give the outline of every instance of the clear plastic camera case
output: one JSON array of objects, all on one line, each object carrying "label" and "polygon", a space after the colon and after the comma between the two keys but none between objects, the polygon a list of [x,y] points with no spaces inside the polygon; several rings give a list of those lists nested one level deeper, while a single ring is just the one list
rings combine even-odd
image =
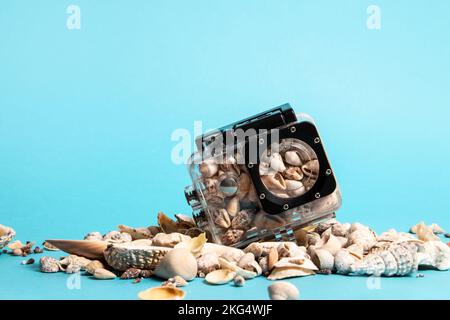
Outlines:
[{"label": "clear plastic camera case", "polygon": [[[330,165],[314,122],[310,116],[304,114],[296,115],[290,106],[286,104],[197,138],[198,152],[194,153],[189,160],[188,168],[193,184],[185,189],[186,198],[193,209],[193,215],[198,227],[205,231],[210,241],[229,246],[242,247],[254,241],[296,241],[296,230],[333,217],[341,204],[341,194],[332,169]],[[237,139],[239,133],[243,134],[241,139]]]}]

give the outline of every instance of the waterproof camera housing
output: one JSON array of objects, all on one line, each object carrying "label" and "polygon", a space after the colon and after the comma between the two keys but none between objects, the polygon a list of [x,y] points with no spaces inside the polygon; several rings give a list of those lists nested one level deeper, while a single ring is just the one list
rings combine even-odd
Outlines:
[{"label": "waterproof camera housing", "polygon": [[296,115],[289,103],[200,136],[196,139],[197,151],[189,159],[188,168],[193,184],[185,188],[186,199],[193,210],[193,215],[198,227],[206,232],[210,241],[229,246],[242,247],[252,242],[273,240],[286,241],[295,241],[298,230],[335,216],[335,211],[341,206],[341,194],[316,126],[312,118],[304,114]]}]

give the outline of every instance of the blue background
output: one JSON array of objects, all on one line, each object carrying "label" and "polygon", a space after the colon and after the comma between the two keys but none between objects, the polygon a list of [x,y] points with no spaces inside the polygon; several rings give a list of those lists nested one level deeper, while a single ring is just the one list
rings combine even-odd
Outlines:
[{"label": "blue background", "polygon": [[[380,232],[390,228],[405,230],[419,221],[436,222],[449,230],[450,128],[449,56],[450,2],[437,1],[264,1],[260,0],[192,1],[21,1],[5,0],[0,3],[0,223],[15,227],[18,239],[41,241],[47,238],[80,238],[89,231],[107,232],[121,223],[136,226],[152,225],[159,209],[171,214],[190,212],[183,195],[183,187],[190,182],[185,165],[172,164],[171,152],[176,143],[170,140],[172,132],[180,127],[193,131],[193,121],[202,120],[204,128],[215,128],[289,101],[298,112],[310,113],[316,119],[343,193],[343,205],[338,214],[339,220],[364,222]],[[135,298],[138,291],[156,284],[148,279],[137,285],[124,281],[99,282],[82,277],[82,290],[67,290],[65,274],[48,275],[39,273],[36,266],[19,266],[21,259],[2,255],[0,259],[0,298]],[[320,276],[293,279],[303,298],[450,298],[450,273],[426,271],[424,278],[381,279],[381,290],[369,290],[365,277]],[[228,286],[206,288],[199,278],[187,287],[188,298],[266,298],[267,280],[260,278],[248,282],[244,290]],[[72,3],[81,8],[81,30],[68,30],[66,9]],[[381,7],[381,30],[368,30],[366,8],[372,4]]]}]

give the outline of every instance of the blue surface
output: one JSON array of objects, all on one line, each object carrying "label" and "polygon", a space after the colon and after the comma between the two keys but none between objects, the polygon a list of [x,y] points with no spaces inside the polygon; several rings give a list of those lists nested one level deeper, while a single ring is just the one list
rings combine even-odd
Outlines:
[{"label": "blue surface", "polygon": [[[92,1],[78,0],[74,2],[50,0],[40,2],[7,0],[0,3],[0,223],[15,226],[19,239],[41,241],[46,238],[79,238],[93,229],[105,232],[122,223],[136,226],[153,224],[158,210],[189,213],[182,190],[189,182],[186,167],[171,163],[171,133],[180,127],[193,131],[194,120],[203,120],[203,128],[215,128],[289,101],[297,111],[309,113],[315,117],[343,192],[343,206],[338,214],[341,221],[361,221],[380,231],[390,228],[405,230],[419,221],[436,222],[449,230],[450,130],[450,84],[449,1],[297,1]],[[22,259],[0,255],[0,298],[134,298],[139,290],[150,286],[149,280],[136,285],[126,281],[98,281],[82,278],[81,290],[67,290],[65,274],[48,275],[40,273],[31,266],[18,265]],[[294,279],[304,299],[357,298],[449,298],[450,272],[427,272],[424,278],[381,279],[381,290],[368,290],[365,278],[322,276]],[[231,287],[206,287],[198,279],[187,288],[189,298],[265,298],[267,282],[264,278],[248,281],[245,290]],[[68,4],[77,4],[81,10],[81,30],[68,30],[66,26]],[[381,30],[366,29],[367,7],[371,4],[380,5]]]}]

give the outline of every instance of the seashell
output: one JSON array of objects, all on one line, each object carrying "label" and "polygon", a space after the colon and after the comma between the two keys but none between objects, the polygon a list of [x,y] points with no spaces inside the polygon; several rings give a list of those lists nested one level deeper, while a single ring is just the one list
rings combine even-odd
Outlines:
[{"label": "seashell", "polygon": [[166,280],[175,276],[178,275],[185,279],[185,280],[189,281],[195,278],[197,274],[197,262],[195,258],[189,250],[182,248],[177,248],[170,251],[164,256],[156,267],[153,273],[155,275]]},{"label": "seashell", "polygon": [[0,249],[2,249],[13,239],[16,234],[16,232],[10,227],[5,226],[0,224]]},{"label": "seashell", "polygon": [[292,242],[282,242],[278,245],[277,249],[279,260],[280,258],[289,257],[304,257],[306,253],[306,251],[304,247],[299,247],[296,243]]},{"label": "seashell", "polygon": [[253,219],[253,211],[251,210],[241,210],[236,214],[232,220],[231,225],[232,228],[237,229],[247,230],[250,226]]},{"label": "seashell", "polygon": [[206,178],[205,180],[204,178],[204,182],[206,193],[209,195],[218,195],[220,194],[219,183],[218,179],[214,178]]},{"label": "seashell", "polygon": [[257,259],[261,257],[263,255],[264,249],[261,243],[253,242],[244,249],[244,252],[247,253],[252,253],[255,257],[255,259]]},{"label": "seashell", "polygon": [[81,270],[85,270],[86,266],[92,261],[88,259],[87,258],[75,255],[70,255],[66,257],[65,257],[59,261],[62,266],[66,266],[73,265],[79,266]]},{"label": "seashell", "polygon": [[326,242],[319,248],[329,251],[332,255],[335,255],[337,251],[338,251],[342,248],[342,244],[340,240],[332,234],[331,234],[327,237],[324,238],[326,239],[322,239]]},{"label": "seashell", "polygon": [[183,287],[187,285],[188,283],[185,279],[177,275],[177,276],[174,277],[167,280],[167,282],[172,284],[173,286],[178,287]]},{"label": "seashell", "polygon": [[292,284],[288,282],[277,282],[273,284],[272,284],[268,287],[268,291],[270,299],[273,300],[298,300],[299,298],[299,292],[297,288]]},{"label": "seashell", "polygon": [[370,250],[375,244],[377,241],[376,233],[367,227],[362,227],[364,228],[359,228],[353,231],[350,230],[351,232],[348,237],[348,244],[350,245],[354,244],[358,244],[362,246],[366,252]]},{"label": "seashell", "polygon": [[234,217],[240,210],[240,206],[239,197],[236,196],[229,200],[226,206],[227,211],[230,217]]},{"label": "seashell", "polygon": [[273,191],[281,191],[286,190],[286,185],[285,181],[283,177],[280,173],[276,173],[272,175],[267,175],[261,176],[261,179],[264,184],[268,190]]},{"label": "seashell", "polygon": [[233,271],[228,269],[220,269],[211,272],[206,275],[205,280],[207,283],[217,285],[225,284],[233,280],[236,276],[236,272]]},{"label": "seashell", "polygon": [[345,223],[341,224],[342,223],[336,223],[331,226],[331,232],[334,236],[339,237],[347,237],[350,230],[351,226],[349,223]]},{"label": "seashell", "polygon": [[216,162],[212,159],[208,159],[199,165],[199,170],[203,177],[209,178],[213,176],[218,172],[219,168],[219,167]]},{"label": "seashell", "polygon": [[357,262],[357,258],[353,255],[350,253],[348,249],[342,249],[338,251],[334,257],[334,266],[336,270],[337,273],[342,274],[346,274],[350,273],[350,267],[356,263]]},{"label": "seashell", "polygon": [[437,224],[435,223],[431,224],[430,226],[432,230],[435,234],[444,234],[445,232],[445,230]]},{"label": "seashell", "polygon": [[313,271],[308,269],[296,268],[284,267],[286,268],[274,268],[270,274],[267,278],[269,280],[279,280],[287,278],[313,275],[316,273]]},{"label": "seashell", "polygon": [[68,275],[69,274],[79,273],[81,271],[81,267],[79,265],[73,264],[68,265],[65,269],[65,271]]},{"label": "seashell", "polygon": [[40,259],[40,271],[46,273],[52,273],[57,272],[63,270],[63,269],[59,261],[52,257],[47,257],[45,256]]},{"label": "seashell", "polygon": [[440,241],[428,241],[418,245],[418,264],[420,268],[425,266],[435,268],[439,270],[446,270],[450,269],[450,247],[444,243]]},{"label": "seashell", "polygon": [[382,276],[403,276],[416,271],[418,266],[417,255],[417,247],[413,244],[401,243],[399,244],[393,244],[381,252],[369,254],[360,261],[358,261],[350,266],[350,274]]},{"label": "seashell", "polygon": [[272,247],[269,252],[268,256],[267,257],[267,271],[271,271],[274,267],[277,262],[278,262],[279,258],[279,256],[277,248],[273,247]]},{"label": "seashell", "polygon": [[319,171],[319,161],[317,160],[311,160],[301,166],[301,168],[304,174],[309,177],[314,179],[318,177]]},{"label": "seashell", "polygon": [[300,168],[296,167],[288,167],[282,174],[285,179],[294,180],[295,180],[299,181],[303,179],[303,173]]},{"label": "seashell", "polygon": [[205,253],[197,259],[197,264],[198,274],[203,274],[205,275],[215,270],[220,269],[220,265],[217,254],[213,253]]},{"label": "seashell", "polygon": [[116,275],[110,271],[105,269],[100,268],[95,270],[94,275],[93,273],[94,278],[101,280],[107,280],[116,278]]},{"label": "seashell", "polygon": [[136,228],[130,227],[122,224],[117,227],[120,231],[120,232],[129,234],[131,236],[132,240],[146,239],[150,239],[155,235],[148,229],[150,228],[140,227]]},{"label": "seashell", "polygon": [[248,252],[250,253],[245,253],[239,260],[237,264],[237,266],[238,266],[244,269],[248,269],[247,268],[254,260],[255,262],[255,257],[253,254],[253,253]]},{"label": "seashell", "polygon": [[216,256],[221,256],[226,259],[230,261],[237,261],[244,255],[244,251],[240,249],[228,246],[212,243],[207,243],[209,242],[205,243],[202,250],[202,254],[211,253],[218,255]]},{"label": "seashell", "polygon": [[261,270],[263,274],[267,274],[269,272],[268,263],[268,256],[264,257],[263,257],[259,259],[259,264],[261,268]]},{"label": "seashell", "polygon": [[207,241],[206,235],[207,234],[203,233],[198,236],[188,240],[182,242],[177,244],[174,248],[184,248],[190,251],[194,256],[195,257],[199,257],[203,248],[204,245]]},{"label": "seashell", "polygon": [[161,229],[164,233],[170,233],[177,232],[179,228],[179,226],[175,221],[170,218],[165,214],[163,212],[159,212],[157,218],[158,224]]},{"label": "seashell", "polygon": [[[50,245],[67,253],[75,255],[84,257],[90,259],[102,260],[104,250],[108,247],[108,242],[104,241],[86,240],[61,240],[54,239],[50,240],[46,240],[45,243],[50,244]],[[48,244],[47,247],[44,243],[44,247],[48,250],[55,250],[53,249],[48,249]]]},{"label": "seashell", "polygon": [[250,279],[255,277],[258,275],[257,272],[250,271],[242,268],[234,264],[229,262],[226,260],[222,258],[219,258],[219,263],[222,269],[228,269],[233,271],[237,274],[235,275],[239,275],[245,278],[246,279]]},{"label": "seashell", "polygon": [[413,242],[422,243],[422,241],[417,239],[414,235],[408,233],[402,232],[398,232],[394,229],[390,229],[377,237],[377,242]]},{"label": "seashell", "polygon": [[327,220],[318,224],[315,228],[314,231],[320,235],[325,231],[332,227],[333,225],[339,223],[335,220],[337,219],[331,219]]},{"label": "seashell", "polygon": [[349,246],[346,248],[349,253],[354,256],[358,259],[360,260],[363,259],[364,253],[364,249],[361,245],[357,244],[352,244],[354,245]]},{"label": "seashell", "polygon": [[236,229],[228,229],[223,235],[221,239],[223,245],[231,245],[235,244],[242,238],[244,234],[244,230]]},{"label": "seashell", "polygon": [[423,221],[415,226],[414,230],[419,240],[426,241],[435,241],[439,240],[439,237],[434,234],[432,227],[427,227]]},{"label": "seashell", "polygon": [[214,210],[212,214],[213,218],[215,224],[222,228],[229,228],[231,225],[231,221],[228,213],[226,209],[220,208],[215,210]]},{"label": "seashell", "polygon": [[307,257],[303,257],[296,257],[282,258],[274,265],[274,269],[281,268],[297,268],[310,270],[315,271],[319,270],[315,264]]},{"label": "seashell", "polygon": [[104,269],[105,267],[101,261],[97,260],[93,260],[85,266],[85,268],[86,272],[92,275],[94,274],[95,270],[100,269]]},{"label": "seashell", "polygon": [[242,199],[247,195],[251,188],[252,184],[251,185],[251,180],[248,174],[245,173],[241,173],[239,177],[238,186],[238,195],[239,199]]},{"label": "seashell", "polygon": [[133,240],[132,239],[131,235],[127,233],[123,233],[119,231],[112,231],[108,233],[103,237],[103,241],[107,241],[111,243],[121,243],[130,242]]},{"label": "seashell", "polygon": [[352,223],[350,228],[349,233],[352,233],[357,230],[364,229],[368,229],[368,227],[358,222],[353,222],[355,223]]},{"label": "seashell", "polygon": [[12,250],[21,249],[24,247],[24,244],[19,240],[13,242],[8,244],[7,247]]},{"label": "seashell", "polygon": [[347,245],[348,241],[349,240],[345,237],[337,236],[336,238],[340,241],[341,245],[341,247],[345,247]]},{"label": "seashell", "polygon": [[171,286],[167,286],[161,287],[160,285],[160,287],[156,287],[148,289],[144,291],[139,292],[138,296],[140,300],[180,300],[184,298],[186,293],[182,290],[176,287]]},{"label": "seashell", "polygon": [[241,287],[245,285],[246,280],[241,276],[236,276],[233,280],[235,286],[237,287]]},{"label": "seashell", "polygon": [[294,197],[300,196],[302,195],[306,192],[306,188],[305,187],[301,181],[291,180],[285,180],[286,188],[287,191],[289,196]]},{"label": "seashell", "polygon": [[111,267],[119,271],[124,271],[130,268],[135,268],[145,270],[150,270],[156,267],[159,262],[169,251],[173,250],[172,248],[166,247],[151,246],[141,240],[137,240],[130,243],[118,244],[110,244],[104,252],[104,258]]},{"label": "seashell", "polygon": [[286,170],[286,168],[284,164],[282,156],[278,153],[273,153],[270,157],[270,168],[276,172],[282,172]]},{"label": "seashell", "polygon": [[94,231],[96,232],[91,232],[87,234],[84,238],[84,240],[90,240],[101,241],[103,240],[103,236],[100,232]]},{"label": "seashell", "polygon": [[202,229],[195,227],[197,228],[191,228],[187,230],[185,230],[183,234],[192,238],[196,237],[203,233],[204,231]]},{"label": "seashell", "polygon": [[330,253],[330,251],[320,248],[316,248],[318,249],[313,249],[311,252],[311,258],[314,264],[321,270],[327,269],[332,270],[333,270],[334,266],[334,255]]},{"label": "seashell", "polygon": [[178,244],[182,242],[191,240],[191,238],[190,237],[177,232],[174,232],[169,234],[165,233],[159,233],[154,236],[151,241],[151,245],[156,246],[173,248],[174,247]]},{"label": "seashell", "polygon": [[178,226],[181,228],[188,229],[196,227],[196,224],[193,218],[190,216],[183,214],[176,214],[174,215],[177,221]]},{"label": "seashell", "polygon": [[302,161],[300,156],[297,151],[286,151],[284,155],[284,158],[287,163],[291,165],[299,167],[302,166]]}]

